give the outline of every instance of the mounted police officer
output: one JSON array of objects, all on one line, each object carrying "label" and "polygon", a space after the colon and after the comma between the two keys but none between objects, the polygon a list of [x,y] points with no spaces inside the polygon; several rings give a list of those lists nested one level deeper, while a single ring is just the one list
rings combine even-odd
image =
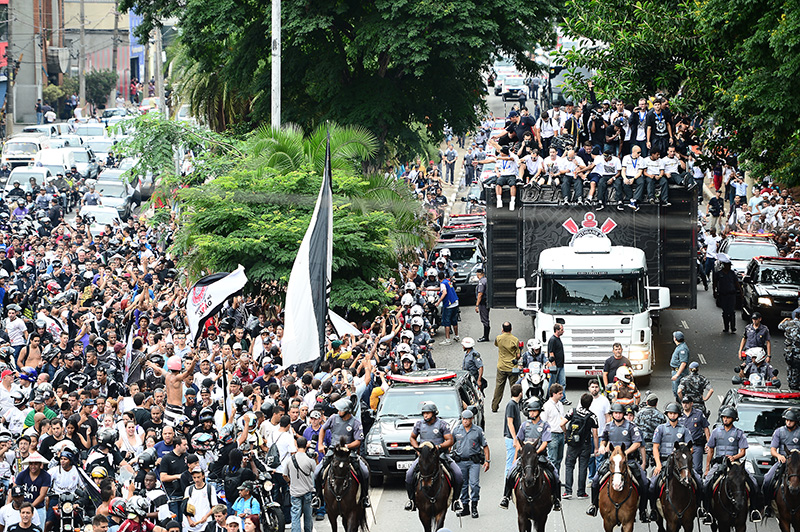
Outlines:
[{"label": "mounted police officer", "polygon": [[771,515],[771,502],[774,495],[774,489],[782,477],[785,469],[786,455],[781,453],[788,453],[794,450],[800,450],[800,426],[798,426],[798,421],[800,417],[795,409],[791,408],[785,410],[782,417],[785,421],[785,425],[776,429],[773,433],[769,451],[776,461],[764,477],[763,484],[763,492],[766,514]]},{"label": "mounted police officer", "polygon": [[[691,432],[680,421],[681,408],[676,402],[671,402],[666,407],[664,411],[667,417],[668,421],[658,426],[653,434],[653,456],[655,463],[653,474],[650,480],[650,497],[651,511],[650,516],[651,520],[657,519],[656,510],[656,504],[661,484],[663,480],[663,466],[673,452],[676,443],[681,442],[692,444]],[[702,500],[701,490],[702,480],[698,473],[692,468],[692,472],[696,485],[697,506],[700,507]]]},{"label": "mounted police officer", "polygon": [[[748,446],[747,438],[743,431],[732,424],[738,419],[738,411],[729,405],[721,409],[720,416],[722,420],[722,425],[716,427],[711,433],[707,446],[712,452],[707,457],[706,468],[707,472],[704,481],[704,498],[706,511],[710,508],[713,486],[715,482],[724,472],[723,459],[727,457],[732,461],[738,460],[745,457]],[[761,521],[760,504],[761,494],[754,477],[749,471],[745,470],[747,474],[746,481],[750,492],[751,514],[751,520],[756,523]],[[706,512],[704,523],[709,525],[713,522],[710,512]]]},{"label": "mounted police officer", "polygon": [[[646,406],[641,409],[636,415],[635,420],[635,424],[640,430],[643,441],[643,445],[647,451],[652,451],[653,434],[658,426],[667,422],[667,419],[661,411],[657,408],[658,398],[656,395],[651,393],[646,397]],[[645,470],[649,464],[645,463]]]},{"label": "mounted police officer", "polygon": [[699,373],[699,363],[695,361],[689,364],[690,374],[681,380],[678,390],[678,396],[682,399],[687,396],[691,398],[695,407],[700,409],[705,414],[707,411],[705,405],[705,401],[709,399],[713,393],[713,388],[711,387],[709,379]]},{"label": "mounted police officer", "polygon": [[527,368],[532,362],[540,362],[545,368],[546,356],[542,349],[542,342],[538,339],[529,339],[526,344],[527,350],[521,355],[519,364],[522,369]]},{"label": "mounted police officer", "polygon": [[318,451],[325,456],[314,470],[315,495],[311,502],[312,507],[316,509],[321,507],[323,496],[323,472],[331,462],[333,455],[333,448],[325,449],[326,432],[331,431],[331,447],[342,444],[351,450],[351,464],[361,486],[361,502],[364,507],[371,506],[368,495],[369,479],[369,472],[367,464],[358,456],[358,451],[364,439],[363,429],[360,421],[353,416],[353,404],[349,398],[341,398],[332,405],[337,409],[337,413],[330,416],[320,429],[317,447]]},{"label": "mounted police officer", "polygon": [[462,369],[469,371],[478,386],[481,387],[484,369],[484,365],[480,353],[474,350],[475,340],[470,337],[465,337],[461,343],[464,350],[464,357],[462,365]]},{"label": "mounted police officer", "polygon": [[[604,455],[611,445],[615,446],[625,445],[625,454],[628,458],[627,463],[631,473],[636,480],[640,488],[639,509],[640,521],[644,523],[650,522],[647,512],[648,499],[647,494],[648,482],[639,465],[635,460],[642,442],[641,433],[637,426],[624,418],[625,409],[620,403],[614,403],[610,410],[612,417],[611,422],[607,423],[602,435],[598,454]],[[609,471],[608,457],[606,457],[592,480],[591,493],[591,505],[587,510],[587,515],[596,516],[599,500],[599,485],[601,480]]]},{"label": "mounted police officer", "polygon": [[683,410],[679,422],[689,430],[693,443],[692,453],[693,457],[693,468],[698,474],[702,473],[705,445],[710,436],[709,423],[703,412],[699,409],[694,407],[693,401],[691,396],[685,395],[682,400],[682,404]]},{"label": "mounted police officer", "polygon": [[[461,470],[449,454],[449,449],[453,446],[455,441],[447,422],[438,418],[438,407],[432,402],[426,402],[421,409],[423,419],[416,422],[412,430],[410,441],[412,447],[417,450],[423,442],[429,442],[438,448],[440,458],[446,465],[451,473],[453,481],[453,495],[452,510],[458,513],[463,513],[463,507],[459,498],[462,489],[463,481]],[[416,458],[408,470],[405,478],[407,491],[409,499],[403,509],[414,512],[416,506],[414,498],[415,484],[415,477],[419,459]]]},{"label": "mounted police officer", "polygon": [[[540,417],[543,406],[538,398],[532,398],[526,404],[524,409],[530,420],[524,422],[517,433],[514,444],[516,449],[516,453],[518,457],[523,443],[532,442],[538,439],[542,442],[536,452],[540,463],[552,480],[551,494],[553,499],[553,510],[561,511],[561,501],[560,480],[557,472],[547,457],[546,451],[548,444],[552,439],[550,425]],[[511,495],[521,468],[521,461],[517,459],[515,464],[509,473],[505,481],[503,497],[500,503],[501,508],[508,509]]]}]

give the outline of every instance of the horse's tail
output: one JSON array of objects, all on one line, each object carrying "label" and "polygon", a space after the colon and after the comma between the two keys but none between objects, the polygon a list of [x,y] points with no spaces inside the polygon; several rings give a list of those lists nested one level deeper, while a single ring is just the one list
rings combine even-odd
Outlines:
[{"label": "horse's tail", "polygon": [[362,508],[362,512],[358,512],[358,518],[357,527],[359,532],[369,532],[368,512],[366,508]]}]

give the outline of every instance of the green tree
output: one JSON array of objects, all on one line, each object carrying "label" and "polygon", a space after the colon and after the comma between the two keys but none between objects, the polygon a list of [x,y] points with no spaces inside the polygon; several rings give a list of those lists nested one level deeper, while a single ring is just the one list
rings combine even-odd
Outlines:
[{"label": "green tree", "polygon": [[86,90],[86,97],[88,101],[97,106],[102,106],[106,104],[109,94],[116,85],[118,78],[117,74],[109,70],[96,70],[86,74],[85,78]]},{"label": "green tree", "polygon": [[[344,125],[361,125],[374,133],[379,141],[378,159],[386,160],[388,146],[400,153],[419,152],[429,138],[440,139],[445,122],[458,131],[466,131],[476,124],[476,108],[482,108],[486,73],[497,53],[510,57],[525,71],[534,72],[538,67],[528,54],[540,43],[554,43],[554,20],[560,1],[519,2],[511,8],[500,0],[476,1],[343,0],[334,3],[286,0],[282,4],[283,121],[311,130],[325,118]],[[270,110],[270,1],[232,2],[228,0],[121,0],[121,10],[133,9],[144,18],[135,31],[141,40],[160,19],[178,17],[183,42],[203,73],[217,72],[241,97],[252,99],[251,119],[258,122],[268,122]],[[426,128],[420,132],[414,125],[423,124]]]}]

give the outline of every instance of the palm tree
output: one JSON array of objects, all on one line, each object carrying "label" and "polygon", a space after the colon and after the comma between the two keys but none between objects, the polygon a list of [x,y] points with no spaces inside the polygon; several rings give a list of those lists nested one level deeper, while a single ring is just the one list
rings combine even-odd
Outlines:
[{"label": "palm tree", "polygon": [[377,139],[368,129],[358,126],[340,126],[334,123],[319,125],[307,138],[299,126],[292,124],[288,124],[279,128],[264,126],[258,129],[251,138],[248,150],[251,156],[251,163],[260,168],[270,168],[280,173],[285,173],[298,170],[304,165],[308,165],[319,175],[323,174],[327,134],[329,130],[331,142],[331,165],[334,170],[360,170],[360,164],[377,154],[378,144]]}]

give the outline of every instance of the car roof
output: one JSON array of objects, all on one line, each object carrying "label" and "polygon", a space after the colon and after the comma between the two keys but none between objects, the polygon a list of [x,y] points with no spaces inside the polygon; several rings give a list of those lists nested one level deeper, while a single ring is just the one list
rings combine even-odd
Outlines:
[{"label": "car roof", "polygon": [[[423,389],[433,386],[440,387],[460,387],[471,374],[465,370],[454,370],[438,368],[429,370],[417,371],[405,376],[401,376],[389,377],[390,388],[398,388],[410,390]],[[417,380],[417,382],[408,382],[399,379]]]},{"label": "car roof", "polygon": [[759,256],[754,258],[751,260],[764,264],[787,266],[800,266],[800,258],[795,258],[775,256]]}]

